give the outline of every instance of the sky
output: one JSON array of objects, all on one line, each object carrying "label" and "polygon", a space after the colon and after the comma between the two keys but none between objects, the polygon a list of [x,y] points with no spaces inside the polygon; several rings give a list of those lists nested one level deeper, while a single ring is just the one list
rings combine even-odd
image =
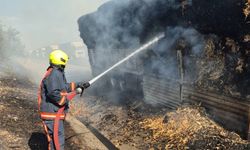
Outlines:
[{"label": "sky", "polygon": [[77,20],[80,17],[85,14],[95,11],[99,6],[108,1],[109,0],[0,0],[0,23],[8,27],[11,27],[15,29],[20,33],[19,35],[27,50],[31,51],[35,49],[50,45],[75,41],[81,41],[79,34]]}]

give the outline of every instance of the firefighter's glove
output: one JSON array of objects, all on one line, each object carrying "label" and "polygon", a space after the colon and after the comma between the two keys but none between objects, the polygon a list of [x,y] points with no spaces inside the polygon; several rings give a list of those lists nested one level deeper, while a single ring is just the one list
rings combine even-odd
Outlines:
[{"label": "firefighter's glove", "polygon": [[88,82],[81,82],[83,83],[78,83],[76,91],[78,95],[79,93],[80,95],[81,97],[84,91],[84,89],[88,88],[90,85]]},{"label": "firefighter's glove", "polygon": [[89,82],[81,82],[83,83],[79,83],[77,87],[80,88],[84,89],[83,90],[89,87],[90,86]]}]

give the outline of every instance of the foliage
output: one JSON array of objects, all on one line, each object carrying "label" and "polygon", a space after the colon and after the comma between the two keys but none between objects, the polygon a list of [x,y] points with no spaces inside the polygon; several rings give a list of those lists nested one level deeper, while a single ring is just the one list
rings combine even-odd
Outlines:
[{"label": "foliage", "polygon": [[5,60],[9,58],[14,55],[22,55],[23,49],[24,51],[24,46],[21,42],[20,40],[19,33],[18,31],[10,27],[7,27],[1,24],[0,25],[0,58],[1,60]]}]

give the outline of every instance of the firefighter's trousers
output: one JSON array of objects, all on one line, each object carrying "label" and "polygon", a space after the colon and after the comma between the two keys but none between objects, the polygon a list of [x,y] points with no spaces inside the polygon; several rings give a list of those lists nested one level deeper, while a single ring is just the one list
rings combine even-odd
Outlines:
[{"label": "firefighter's trousers", "polygon": [[[48,120],[44,121],[44,123],[47,128],[47,134],[46,132],[48,139],[49,145],[48,145],[50,148],[50,150],[55,150],[55,146],[53,134],[54,134],[54,120]],[[59,122],[58,133],[58,137],[60,146],[60,150],[64,150],[65,139],[64,130],[64,120],[60,120]]]}]

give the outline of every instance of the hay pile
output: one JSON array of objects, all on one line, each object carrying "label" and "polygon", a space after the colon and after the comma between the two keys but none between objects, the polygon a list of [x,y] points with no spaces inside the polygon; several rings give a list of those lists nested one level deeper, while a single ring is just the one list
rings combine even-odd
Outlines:
[{"label": "hay pile", "polygon": [[247,0],[245,4],[245,9],[244,7],[243,12],[246,18],[249,16],[250,12],[250,0]]},{"label": "hay pile", "polygon": [[152,118],[146,119],[141,123],[144,129],[148,129],[152,130],[153,134],[152,135],[154,140],[152,142],[158,145],[157,143],[166,143],[157,148],[166,149],[250,149],[249,144],[241,139],[239,135],[227,131],[208,118],[203,108],[197,107],[184,107],[177,110],[178,111],[168,113],[165,117]]}]

